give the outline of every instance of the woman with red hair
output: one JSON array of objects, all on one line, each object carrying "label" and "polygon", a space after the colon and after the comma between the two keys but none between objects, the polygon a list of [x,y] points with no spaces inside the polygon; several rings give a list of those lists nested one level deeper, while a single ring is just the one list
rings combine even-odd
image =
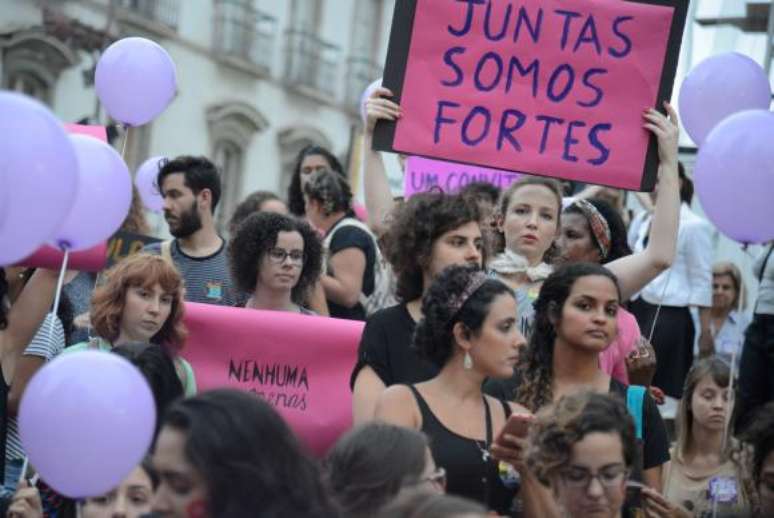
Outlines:
[{"label": "woman with red hair", "polygon": [[186,395],[195,395],[196,385],[193,371],[189,363],[178,355],[184,344],[187,331],[183,323],[184,307],[183,303],[184,289],[183,280],[175,268],[166,260],[159,256],[141,253],[126,258],[106,272],[104,282],[95,289],[91,302],[90,319],[94,338],[65,349],[66,353],[95,349],[107,351],[118,345],[134,342],[148,342],[159,345],[173,358],[176,370],[183,384]]}]

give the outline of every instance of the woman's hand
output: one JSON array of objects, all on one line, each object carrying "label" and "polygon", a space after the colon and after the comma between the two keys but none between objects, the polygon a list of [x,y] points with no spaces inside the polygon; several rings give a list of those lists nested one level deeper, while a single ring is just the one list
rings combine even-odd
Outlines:
[{"label": "woman's hand", "polygon": [[366,125],[365,130],[367,135],[372,136],[375,125],[378,120],[387,120],[394,121],[401,116],[400,106],[396,103],[384,97],[392,97],[393,93],[389,89],[382,87],[378,87],[372,91],[365,104],[366,112]]},{"label": "woman's hand", "polygon": [[649,108],[644,111],[643,116],[646,121],[643,127],[649,130],[657,137],[659,158],[662,165],[668,165],[677,168],[678,158],[679,126],[679,120],[676,110],[665,100],[663,105],[667,112],[667,116],[665,116],[653,108]]},{"label": "woman's hand", "polygon": [[527,438],[522,438],[509,434],[504,434],[499,442],[495,442],[490,449],[490,453],[494,459],[505,462],[511,465],[520,473],[524,473],[528,469],[526,463],[526,454],[528,443]]},{"label": "woman's hand", "polygon": [[20,482],[8,508],[7,518],[43,518],[42,504],[39,492],[36,487],[30,487],[26,481]]},{"label": "woman's hand", "polygon": [[635,350],[630,353],[625,360],[630,384],[648,387],[651,383],[656,370],[657,360],[654,348],[645,337],[641,336],[638,341]]},{"label": "woman's hand", "polygon": [[657,491],[645,485],[642,489],[642,494],[646,518],[692,518],[694,515],[681,506],[668,501]]}]

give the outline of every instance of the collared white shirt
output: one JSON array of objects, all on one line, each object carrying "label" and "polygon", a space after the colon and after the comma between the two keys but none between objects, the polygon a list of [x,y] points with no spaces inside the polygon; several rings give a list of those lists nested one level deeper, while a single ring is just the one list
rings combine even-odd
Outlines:
[{"label": "collared white shirt", "polygon": [[747,314],[738,312],[733,310],[719,329],[714,329],[714,320],[711,324],[711,330],[714,338],[715,350],[715,354],[730,364],[734,351],[736,351],[735,366],[735,370],[738,370],[741,352],[745,331],[751,320]]},{"label": "collared white shirt", "polygon": [[[680,218],[675,259],[671,268],[663,272],[652,281],[638,294],[634,298],[641,296],[649,304],[680,307],[693,306],[712,307],[712,267],[714,251],[712,241],[712,229],[711,225],[691,211],[687,204],[682,203],[680,211]],[[635,253],[640,252],[645,248],[644,241],[649,231],[652,215],[644,212],[633,219],[628,236],[630,246]]]}]

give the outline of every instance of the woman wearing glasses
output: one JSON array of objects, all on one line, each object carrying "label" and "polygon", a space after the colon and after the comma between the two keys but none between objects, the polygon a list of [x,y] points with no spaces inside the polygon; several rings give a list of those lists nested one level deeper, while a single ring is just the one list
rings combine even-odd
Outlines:
[{"label": "woman wearing glasses", "polygon": [[584,392],[562,397],[558,402],[539,413],[531,428],[530,443],[527,463],[542,481],[550,487],[562,516],[570,518],[584,518],[591,517],[608,518],[619,517],[625,501],[627,478],[634,466],[637,453],[634,423],[622,402],[609,396],[591,392]]},{"label": "woman wearing glasses", "polygon": [[315,314],[303,306],[309,291],[320,275],[322,260],[322,248],[319,238],[306,222],[284,215],[266,212],[251,215],[241,223],[229,245],[229,253],[232,276],[240,290],[251,295],[244,307],[264,310],[287,311],[305,314]]}]

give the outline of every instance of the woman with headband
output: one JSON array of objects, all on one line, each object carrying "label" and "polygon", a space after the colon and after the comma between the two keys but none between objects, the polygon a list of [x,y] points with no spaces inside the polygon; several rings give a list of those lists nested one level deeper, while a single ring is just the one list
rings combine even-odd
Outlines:
[{"label": "woman with headband", "polygon": [[[507,476],[500,477],[497,463],[489,453],[494,439],[512,412],[525,412],[523,407],[484,395],[480,387],[486,377],[507,378],[511,376],[524,340],[517,326],[516,302],[512,290],[502,282],[487,276],[475,266],[451,266],[434,280],[422,301],[423,319],[418,323],[414,336],[414,348],[440,369],[439,374],[428,381],[411,385],[393,385],[384,391],[377,402],[375,417],[387,422],[423,431],[430,439],[431,450],[436,461],[447,472],[447,492],[481,502],[500,514],[509,514],[516,490]],[[509,456],[512,464],[521,475],[521,494],[526,504],[538,482],[532,477],[519,457],[519,443],[510,441],[515,453]]]}]

